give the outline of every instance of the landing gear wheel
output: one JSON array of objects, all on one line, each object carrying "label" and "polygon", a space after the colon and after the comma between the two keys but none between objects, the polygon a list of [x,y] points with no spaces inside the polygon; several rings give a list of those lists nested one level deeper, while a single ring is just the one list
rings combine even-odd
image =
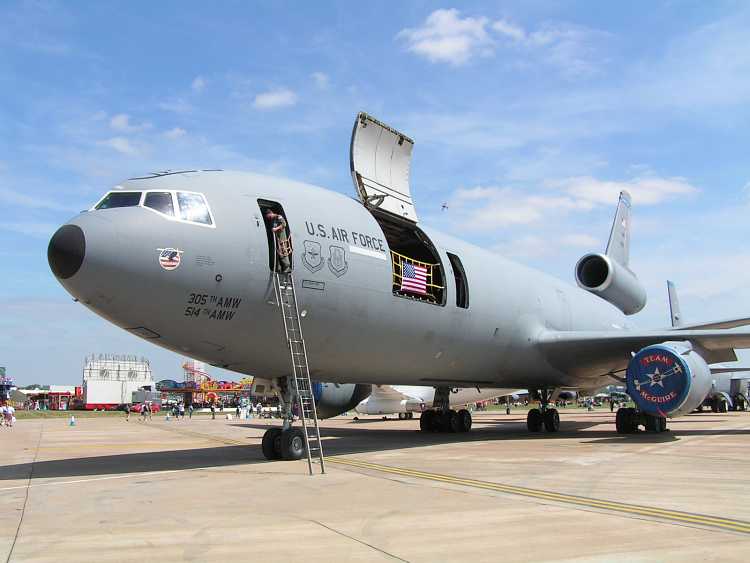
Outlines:
[{"label": "landing gear wheel", "polygon": [[282,428],[269,428],[264,434],[262,440],[262,451],[266,460],[277,460],[282,459],[281,452],[281,443]]},{"label": "landing gear wheel", "polygon": [[435,419],[438,431],[444,433],[448,433],[453,432],[451,421],[454,414],[457,414],[452,410],[448,410],[450,411],[439,412]]},{"label": "landing gear wheel", "polygon": [[665,417],[657,417],[656,430],[658,432],[663,432],[667,431],[667,421]]},{"label": "landing gear wheel", "polygon": [[544,427],[547,432],[555,432],[559,431],[560,424],[560,420],[558,410],[554,409],[547,409],[543,414]]},{"label": "landing gear wheel", "polygon": [[532,409],[528,411],[527,418],[527,427],[530,432],[540,432],[544,423],[543,417],[541,411],[538,409]]},{"label": "landing gear wheel", "polygon": [[414,418],[414,413],[412,412],[408,412],[407,414],[407,418],[411,420],[412,419]]},{"label": "landing gear wheel", "polygon": [[472,424],[472,417],[470,412],[466,409],[462,409],[457,412],[460,422],[460,432],[467,432],[471,430]]},{"label": "landing gear wheel", "polygon": [[398,415],[398,419],[400,420],[404,420],[406,418],[405,413],[399,412]]},{"label": "landing gear wheel", "polygon": [[637,414],[634,408],[619,408],[616,414],[616,427],[617,433],[626,434],[635,433],[637,430]]},{"label": "landing gear wheel", "polygon": [[283,460],[300,460],[305,454],[305,440],[303,431],[297,428],[293,428],[282,432],[281,438],[281,452]]},{"label": "landing gear wheel", "polygon": [[433,410],[427,410],[423,411],[420,417],[420,430],[426,432],[434,432],[436,428],[436,419],[437,413]]},{"label": "landing gear wheel", "polygon": [[717,408],[717,412],[722,413],[727,413],[728,411],[728,404],[726,400],[727,399],[720,399],[718,402]]}]

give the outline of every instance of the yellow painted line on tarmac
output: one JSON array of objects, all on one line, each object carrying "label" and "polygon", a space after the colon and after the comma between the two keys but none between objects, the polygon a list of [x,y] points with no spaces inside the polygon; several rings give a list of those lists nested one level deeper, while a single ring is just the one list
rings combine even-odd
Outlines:
[{"label": "yellow painted line on tarmac", "polygon": [[631,504],[614,501],[602,500],[517,486],[463,478],[447,475],[388,466],[358,460],[335,457],[330,457],[325,460],[330,463],[349,466],[368,470],[456,485],[469,487],[575,505],[671,521],[693,524],[748,534],[750,534],[750,522],[732,519]]}]

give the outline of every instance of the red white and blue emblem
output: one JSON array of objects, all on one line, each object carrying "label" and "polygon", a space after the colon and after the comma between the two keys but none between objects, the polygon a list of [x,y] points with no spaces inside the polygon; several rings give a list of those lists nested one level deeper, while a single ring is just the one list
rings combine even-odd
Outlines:
[{"label": "red white and blue emblem", "polygon": [[628,366],[626,379],[627,385],[627,391],[641,411],[657,416],[665,416],[681,407],[690,391],[691,383],[691,375],[689,366],[676,352],[666,345],[653,345],[643,349],[632,358]]},{"label": "red white and blue emblem", "polygon": [[158,260],[161,267],[168,271],[176,269],[180,264],[183,251],[171,247],[169,248],[163,248],[157,249],[159,253]]}]

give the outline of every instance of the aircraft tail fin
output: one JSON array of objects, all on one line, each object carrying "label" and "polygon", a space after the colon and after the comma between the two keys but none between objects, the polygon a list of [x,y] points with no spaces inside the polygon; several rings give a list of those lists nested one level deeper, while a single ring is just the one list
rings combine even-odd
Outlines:
[{"label": "aircraft tail fin", "polygon": [[605,254],[623,266],[628,267],[629,259],[630,235],[631,197],[628,191],[621,191],[617,208]]},{"label": "aircraft tail fin", "polygon": [[680,306],[675,285],[672,281],[667,281],[667,285],[669,302],[671,321],[672,327],[679,327],[683,324]]}]

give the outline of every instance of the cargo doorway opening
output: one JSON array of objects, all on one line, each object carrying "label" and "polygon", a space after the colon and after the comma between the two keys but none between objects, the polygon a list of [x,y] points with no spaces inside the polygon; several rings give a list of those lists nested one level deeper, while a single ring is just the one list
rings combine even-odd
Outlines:
[{"label": "cargo doorway opening", "polygon": [[290,273],[293,266],[293,252],[291,235],[285,213],[280,203],[259,198],[258,203],[264,223],[268,242],[269,269],[273,272],[284,273]]},{"label": "cargo doorway opening", "polygon": [[395,296],[441,305],[445,305],[445,287],[443,270],[438,252],[426,234],[412,222],[400,220],[376,209],[369,209],[382,229],[390,248],[392,275],[392,291]]}]

